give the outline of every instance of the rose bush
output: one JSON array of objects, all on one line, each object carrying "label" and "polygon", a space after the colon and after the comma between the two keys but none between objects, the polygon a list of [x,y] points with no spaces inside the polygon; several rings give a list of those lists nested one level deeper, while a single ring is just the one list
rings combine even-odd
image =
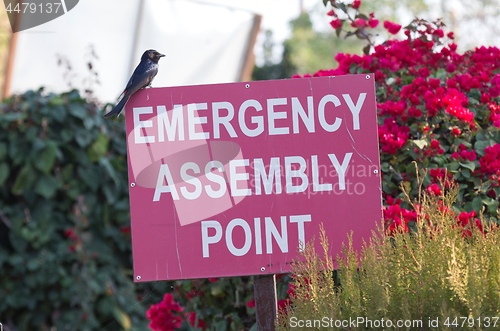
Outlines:
[{"label": "rose bush", "polygon": [[[311,76],[329,76],[368,73],[375,73],[383,194],[385,201],[384,215],[387,227],[391,229],[400,226],[409,231],[414,224],[416,217],[415,211],[406,203],[401,203],[400,185],[411,189],[412,197],[416,197],[418,189],[416,180],[415,167],[431,169],[424,182],[427,192],[441,194],[439,179],[454,179],[459,185],[459,196],[454,208],[457,213],[483,215],[487,223],[499,223],[498,212],[500,189],[500,110],[499,106],[500,84],[500,50],[495,47],[479,47],[464,54],[458,54],[452,31],[445,36],[444,25],[441,21],[432,22],[416,19],[404,29],[404,40],[390,39],[379,45],[374,45],[371,38],[369,22],[374,20],[374,14],[365,15],[360,12],[360,3],[346,4],[333,0],[324,2],[334,7],[328,14],[334,17],[332,24],[338,35],[345,33],[347,37],[354,35],[369,42],[363,56],[339,53],[335,56],[339,64],[337,68],[319,71]],[[385,20],[383,26],[391,34],[397,34],[402,26]],[[346,21],[352,23],[344,29]]]}]

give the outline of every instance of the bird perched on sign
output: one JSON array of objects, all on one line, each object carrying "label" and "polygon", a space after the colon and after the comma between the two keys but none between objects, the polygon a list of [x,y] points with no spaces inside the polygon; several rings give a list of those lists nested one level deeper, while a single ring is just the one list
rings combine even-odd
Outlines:
[{"label": "bird perched on sign", "polygon": [[134,71],[119,99],[119,103],[108,113],[103,116],[106,117],[110,117],[116,114],[118,116],[133,93],[150,85],[153,79],[157,74],[159,65],[158,63],[160,58],[166,56],[152,49],[144,52],[142,56],[139,64]]}]

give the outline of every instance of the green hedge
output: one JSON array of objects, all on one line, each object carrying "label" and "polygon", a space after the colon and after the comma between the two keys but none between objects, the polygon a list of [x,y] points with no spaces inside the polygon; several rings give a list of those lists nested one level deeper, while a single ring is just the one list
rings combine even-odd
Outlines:
[{"label": "green hedge", "polygon": [[[255,322],[255,309],[246,306],[247,301],[251,300],[252,284],[250,277],[212,280],[195,280],[133,284],[133,278],[127,169],[125,124],[122,117],[118,120],[104,120],[100,107],[83,99],[77,91],[60,94],[45,93],[43,89],[8,98],[0,105],[0,320],[5,330],[49,330],[54,326],[59,330],[149,330],[145,311],[160,300],[165,292],[172,292],[187,312],[194,311],[210,325],[219,330],[250,328]],[[180,329],[191,330],[187,318]]]},{"label": "green hedge", "polygon": [[105,121],[97,106],[87,102],[75,91],[58,95],[45,93],[39,90],[12,97],[4,101],[0,110],[0,320],[6,329],[27,330],[48,330],[55,325],[58,330],[94,330],[109,324],[106,330],[126,329],[128,324],[141,325],[146,329],[145,305],[137,304],[137,290],[132,281],[132,274],[125,129],[122,121]]}]

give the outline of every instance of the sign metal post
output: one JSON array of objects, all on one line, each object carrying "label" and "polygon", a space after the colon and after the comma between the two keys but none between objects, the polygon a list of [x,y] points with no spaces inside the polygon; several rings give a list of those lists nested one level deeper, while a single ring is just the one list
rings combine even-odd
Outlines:
[{"label": "sign metal post", "polygon": [[269,275],[258,275],[254,276],[254,297],[256,305],[256,309],[257,331],[275,331],[275,324],[277,313],[277,303],[276,282],[276,278],[274,274]]}]

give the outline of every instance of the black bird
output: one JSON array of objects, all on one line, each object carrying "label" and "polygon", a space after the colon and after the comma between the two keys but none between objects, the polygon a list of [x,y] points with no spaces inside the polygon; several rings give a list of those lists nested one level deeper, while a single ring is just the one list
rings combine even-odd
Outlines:
[{"label": "black bird", "polygon": [[157,74],[159,65],[158,62],[160,58],[166,56],[152,49],[144,52],[141,58],[141,61],[134,71],[126,87],[119,98],[119,103],[108,113],[104,115],[105,118],[110,117],[116,114],[118,116],[129,99],[131,95],[140,89],[150,86],[152,81]]}]

